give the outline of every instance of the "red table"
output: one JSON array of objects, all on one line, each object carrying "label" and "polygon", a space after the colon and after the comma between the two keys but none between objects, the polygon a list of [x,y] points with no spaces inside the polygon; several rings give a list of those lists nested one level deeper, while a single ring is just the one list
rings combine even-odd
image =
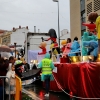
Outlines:
[{"label": "red table", "polygon": [[[67,64],[63,63],[65,64],[55,64],[55,67],[57,67],[57,73],[53,73],[53,74],[57,81],[63,89],[66,89],[72,92],[74,93],[72,94],[78,95],[76,96],[87,98],[87,97],[90,98],[100,98],[100,63],[83,63],[71,64]],[[50,84],[50,90],[57,91],[61,91],[61,90],[58,85],[57,85],[55,81],[52,81]]]}]

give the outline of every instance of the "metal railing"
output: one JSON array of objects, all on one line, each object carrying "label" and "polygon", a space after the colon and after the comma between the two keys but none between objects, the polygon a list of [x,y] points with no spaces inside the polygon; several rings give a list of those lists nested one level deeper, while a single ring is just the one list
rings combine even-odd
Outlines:
[{"label": "metal railing", "polygon": [[3,93],[0,93],[1,94],[3,94],[2,98],[3,96],[3,100],[5,100],[5,79],[7,78],[8,79],[9,87],[9,91],[8,89],[9,93],[9,100],[11,100],[10,97],[10,79],[8,77],[4,76],[0,76],[0,79],[2,79],[2,81]]}]

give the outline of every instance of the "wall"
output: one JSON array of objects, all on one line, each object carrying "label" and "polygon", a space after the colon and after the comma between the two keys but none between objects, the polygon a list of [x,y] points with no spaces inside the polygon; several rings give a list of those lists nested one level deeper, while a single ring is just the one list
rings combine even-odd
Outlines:
[{"label": "wall", "polygon": [[5,45],[9,45],[10,43],[10,37],[12,33],[11,31],[7,31],[3,33],[0,35],[0,44]]},{"label": "wall", "polygon": [[86,0],[86,8],[85,6],[86,10],[86,22],[88,22],[88,14],[91,12],[97,12],[100,16],[100,0]]},{"label": "wall", "polygon": [[81,39],[81,22],[80,17],[81,19],[80,12],[80,0],[70,0],[70,29],[71,39],[73,40],[76,35],[79,39]]},{"label": "wall", "polygon": [[17,45],[22,45],[22,48],[24,46],[25,38],[25,34],[28,33],[28,29],[24,27],[25,28],[17,29],[15,30],[17,31],[12,32],[11,37],[11,45],[14,45],[14,43],[17,43]]},{"label": "wall", "polygon": [[[44,37],[42,38],[46,39],[50,37],[45,35],[40,35],[37,33],[34,34],[36,35],[32,35],[28,36],[28,41],[30,44],[30,46],[28,46],[28,50],[41,50],[39,47],[39,46],[42,41],[41,37]],[[51,40],[47,41],[46,40],[47,45],[47,47],[46,45],[47,50],[51,50],[50,49]],[[41,32],[40,34],[42,34]]]}]

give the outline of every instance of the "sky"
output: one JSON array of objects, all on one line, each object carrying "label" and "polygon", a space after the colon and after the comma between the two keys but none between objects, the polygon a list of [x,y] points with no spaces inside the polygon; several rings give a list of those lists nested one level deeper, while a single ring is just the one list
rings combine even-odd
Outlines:
[{"label": "sky", "polygon": [[[24,27],[28,26],[30,32],[34,32],[34,26],[36,26],[36,30],[37,32],[39,28],[40,30],[40,32],[47,32],[50,30],[48,29],[54,28],[58,33],[58,7],[57,2],[53,2],[52,0],[0,0],[0,29],[8,30],[12,30],[13,27],[18,28],[20,24],[20,26]],[[59,19],[60,27],[60,31],[64,29],[68,29],[69,32],[70,30],[70,15],[69,0],[59,0]]]}]

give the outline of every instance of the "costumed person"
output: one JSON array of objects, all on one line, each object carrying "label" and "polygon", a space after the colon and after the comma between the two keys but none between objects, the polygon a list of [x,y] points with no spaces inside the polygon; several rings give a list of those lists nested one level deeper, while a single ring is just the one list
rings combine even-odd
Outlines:
[{"label": "costumed person", "polygon": [[46,42],[42,42],[39,46],[39,48],[41,48],[42,50],[43,51],[37,54],[40,55],[46,54],[47,50],[46,49],[46,44],[47,46]]},{"label": "costumed person", "polygon": [[88,55],[88,51],[87,47],[89,46],[85,46],[89,44],[88,43],[92,41],[93,43],[93,41],[97,41],[97,39],[96,35],[92,34],[90,37],[88,32],[84,32],[82,38],[82,54],[83,56],[87,56]]},{"label": "costumed person", "polygon": [[63,53],[63,57],[66,57],[70,51],[71,49],[71,44],[72,46],[71,39],[69,37],[67,40],[67,45],[66,43],[65,49]]},{"label": "costumed person", "polygon": [[[77,37],[75,37],[73,41],[71,46],[71,50],[69,56],[77,56],[81,53],[79,53],[80,49],[80,45]],[[71,52],[78,52],[76,53],[72,53],[71,55]]]},{"label": "costumed person", "polygon": [[50,48],[53,54],[55,55],[60,54],[60,47],[59,49],[58,44],[56,39],[57,39],[56,31],[54,29],[50,29],[48,33],[50,36],[50,38],[46,39],[43,40],[45,41],[47,41],[51,40],[51,44]]},{"label": "costumed person", "polygon": [[98,54],[100,54],[100,16],[97,16],[99,15],[95,12],[91,12],[88,17],[88,19],[90,22],[94,22],[96,24],[96,28],[98,41]]},{"label": "costumed person", "polygon": [[87,55],[91,55],[94,56],[94,62],[97,58],[98,54],[98,41],[92,40],[90,41],[84,41],[83,44],[84,47],[88,47],[87,54]]},{"label": "costumed person", "polygon": [[61,41],[62,49],[61,47],[62,53],[63,53],[65,49],[66,43],[67,45],[67,40],[63,40]]},{"label": "costumed person", "polygon": [[[11,99],[12,100],[16,99],[15,98],[16,90],[16,85],[15,72],[15,67],[16,66],[12,65],[11,66],[10,65],[7,73],[6,76],[7,77],[6,80],[6,88],[5,88],[7,96],[6,94],[6,100],[9,100],[9,91],[10,93]],[[9,83],[10,85],[10,91],[9,90]],[[9,77],[9,81],[8,79]]]},{"label": "costumed person", "polygon": [[54,80],[53,77],[52,71],[54,68],[55,67],[51,59],[50,58],[50,54],[48,53],[47,52],[43,60],[39,63],[38,67],[41,68],[42,73],[41,77],[41,81],[44,81],[46,86],[45,85],[46,91],[46,92],[45,96],[48,97],[49,95],[50,81]]},{"label": "costumed person", "polygon": [[15,71],[16,75],[20,78],[22,77],[23,67],[22,68],[23,62],[19,59],[15,61]]}]

